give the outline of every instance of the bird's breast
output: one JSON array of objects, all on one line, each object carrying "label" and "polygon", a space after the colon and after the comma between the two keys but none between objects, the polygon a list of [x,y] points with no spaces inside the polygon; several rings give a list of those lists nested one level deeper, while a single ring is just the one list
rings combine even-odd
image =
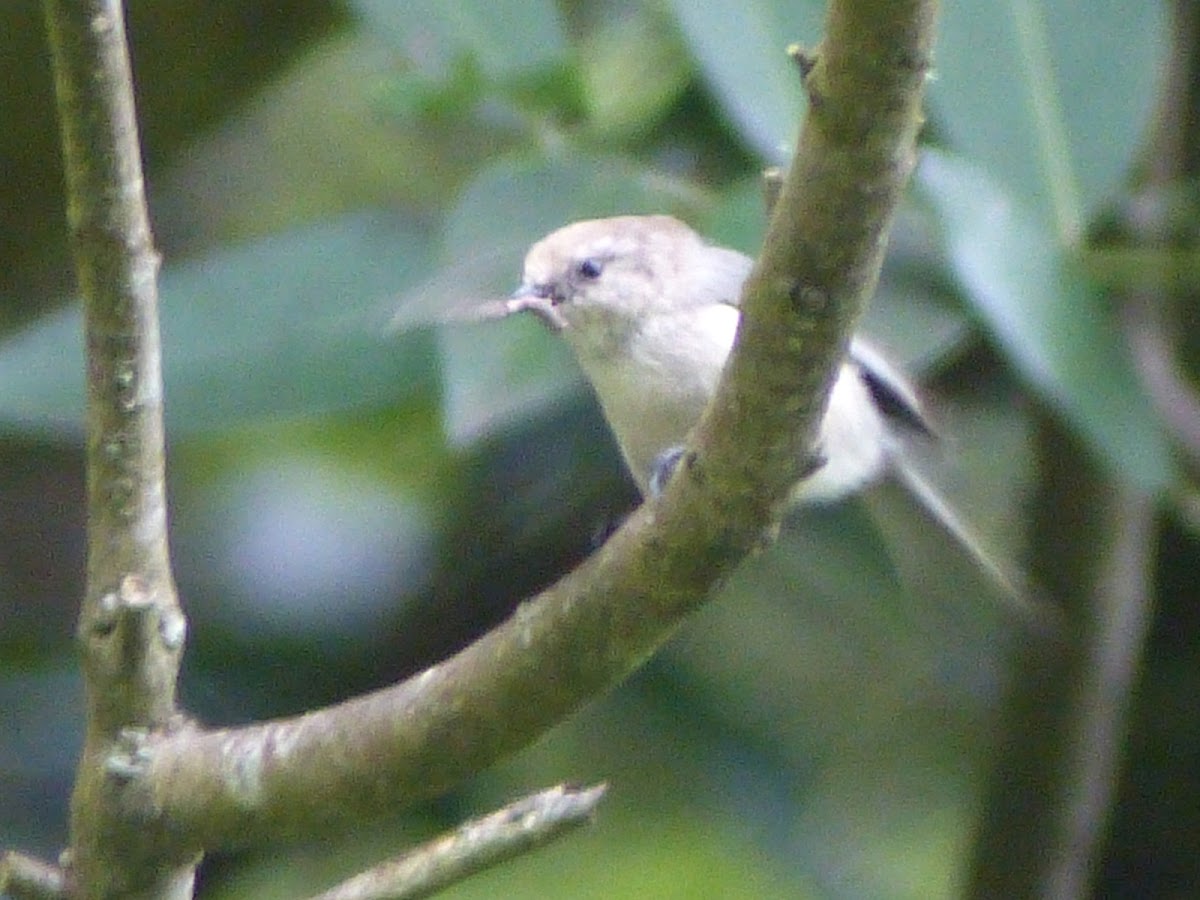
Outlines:
[{"label": "bird's breast", "polygon": [[736,333],[738,314],[732,306],[717,305],[648,319],[616,351],[593,355],[577,350],[580,362],[590,381],[636,481],[645,491],[653,461],[665,450],[683,443],[715,390]]}]

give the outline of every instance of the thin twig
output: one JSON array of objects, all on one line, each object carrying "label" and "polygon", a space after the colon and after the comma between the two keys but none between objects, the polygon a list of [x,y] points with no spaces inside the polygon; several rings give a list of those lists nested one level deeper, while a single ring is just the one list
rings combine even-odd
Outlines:
[{"label": "thin twig", "polygon": [[[1119,780],[1131,704],[1153,610],[1157,503],[1097,464],[1065,427],[1046,419],[1038,430],[1041,467],[1031,544],[1035,576],[1060,604],[1067,626],[1053,642],[1032,640],[1017,648],[1015,676],[1005,701],[996,766],[985,794],[984,813],[975,838],[967,898],[1019,897],[1076,900],[1092,895]],[[1178,382],[1163,306],[1196,269],[1197,254],[1154,245],[1162,222],[1143,217],[1133,223],[1133,247],[1089,252],[1089,260],[1105,264],[1113,281],[1131,349],[1149,393],[1178,440],[1194,455],[1200,445],[1200,420],[1193,391]],[[1197,127],[1192,111],[1198,65],[1193,49],[1196,4],[1173,3],[1178,20],[1155,132],[1149,137],[1144,165],[1152,183],[1173,184],[1196,173],[1179,167],[1196,165]]]},{"label": "thin twig", "polygon": [[607,787],[602,784],[585,789],[561,785],[527,797],[488,815],[465,823],[454,830],[406,853],[402,856],[374,867],[317,896],[311,900],[410,900],[425,897],[481,871],[544,845],[589,822]]},{"label": "thin twig", "polygon": [[1200,396],[1190,382],[1181,364],[1178,352],[1159,306],[1164,305],[1160,294],[1152,297],[1144,287],[1133,292],[1129,301],[1122,310],[1124,331],[1142,382],[1161,419],[1194,466],[1200,466]]}]

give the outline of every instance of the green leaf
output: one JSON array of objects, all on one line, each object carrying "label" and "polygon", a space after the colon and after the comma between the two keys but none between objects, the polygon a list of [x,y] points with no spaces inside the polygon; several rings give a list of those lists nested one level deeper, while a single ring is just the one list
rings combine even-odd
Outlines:
[{"label": "green leaf", "polygon": [[[160,282],[163,355],[167,426],[173,437],[271,418],[303,416],[385,404],[436,388],[432,335],[418,330],[399,335],[388,327],[396,295],[427,270],[430,250],[428,231],[415,222],[380,212],[353,215],[165,268]],[[82,312],[75,306],[44,319],[0,343],[0,423],[34,431],[80,431],[83,420]]]},{"label": "green leaf", "polygon": [[781,0],[751,0],[738,4],[736,14],[723,4],[670,0],[685,39],[721,109],[746,144],[767,161],[778,163],[790,157],[803,103],[800,75],[784,51],[792,42],[812,46],[819,40],[824,3],[813,0],[786,3]]},{"label": "green leaf", "polygon": [[465,191],[447,219],[442,239],[443,255],[448,262],[459,262],[467,251],[476,257],[480,250],[517,247],[521,252],[508,262],[507,283],[510,290],[519,274],[525,248],[549,231],[577,219],[623,214],[673,213],[693,220],[708,199],[691,183],[668,176],[662,172],[616,157],[591,157],[575,154],[561,161],[504,159],[481,171]]},{"label": "green leaf", "polygon": [[438,0],[411,0],[401,3],[390,0],[352,0],[351,5],[365,22],[422,68],[437,72],[465,53],[475,59],[487,76],[501,79],[524,74],[556,62],[567,53],[567,45],[555,4],[550,0],[457,0],[453,2]]},{"label": "green leaf", "polygon": [[437,119],[446,120],[468,116],[473,107],[486,92],[487,85],[473,56],[460,56],[449,66],[449,71],[436,77],[418,69],[389,78],[379,91],[378,96],[390,113],[405,124],[420,125],[422,120]]},{"label": "green leaf", "polygon": [[438,331],[438,349],[444,373],[443,410],[444,429],[452,445],[466,446],[498,430],[527,421],[550,405],[585,390],[580,373],[564,343],[548,333],[541,324],[525,316],[517,320],[444,327]]},{"label": "green leaf", "polygon": [[1124,177],[1155,108],[1151,99],[1165,61],[1169,37],[1166,4],[1155,0],[1000,0],[962,0],[945,5],[930,94],[934,119],[960,153],[977,161],[1010,190],[1055,225],[1060,239],[1072,244]]},{"label": "green leaf", "polygon": [[1147,491],[1162,491],[1174,475],[1168,439],[1136,375],[1117,328],[1099,292],[1069,265],[1049,225],[980,170],[948,155],[927,150],[918,172],[919,182],[940,217],[946,251],[955,274],[966,295],[1019,372],[1049,404],[1062,413],[1110,465]]},{"label": "green leaf", "polygon": [[601,20],[598,27],[586,34],[580,48],[580,62],[585,98],[592,126],[600,132],[618,137],[645,133],[687,87],[691,73],[689,61],[671,22],[654,5],[643,5],[626,15]]}]

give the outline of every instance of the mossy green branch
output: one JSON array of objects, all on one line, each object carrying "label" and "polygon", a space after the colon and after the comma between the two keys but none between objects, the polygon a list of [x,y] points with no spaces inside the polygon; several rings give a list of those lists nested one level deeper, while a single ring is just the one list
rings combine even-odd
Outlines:
[{"label": "mossy green branch", "polygon": [[937,4],[928,0],[831,2],[824,41],[814,53],[792,48],[810,103],[793,164],[781,186],[762,253],[744,291],[742,329],[720,393],[697,435],[697,461],[723,474],[726,496],[756,499],[745,511],[762,510],[782,501],[801,468],[814,464],[812,445],[838,361],[878,279],[891,221],[916,160],[916,137],[923,121],[921,102],[931,62]]},{"label": "mossy green branch", "polygon": [[876,282],[891,219],[912,168],[937,8],[936,0],[834,0],[826,38],[805,81],[813,102],[757,268],[747,287],[743,328],[725,379],[695,438],[694,452],[662,498],[643,506],[595,556],[554,587],[521,606],[508,621],[464,651],[405,683],[302,717],[243,728],[161,738],[146,748],[154,808],[201,847],[221,847],[304,835],[436,795],[527,743],[638,667],[768,531],[806,457],[837,363]]},{"label": "mossy green branch", "polygon": [[89,518],[88,587],[80,626],[90,698],[88,737],[73,804],[71,877],[81,896],[188,897],[192,857],[202,850],[311,835],[437,794],[528,742],[640,665],[768,531],[810,449],[835,367],[876,281],[891,218],[912,167],[937,4],[934,0],[834,0],[825,42],[804,68],[812,108],[775,210],[761,259],[746,288],[744,325],[719,394],[698,430],[692,455],[663,498],[644,507],[586,565],[519,609],[509,621],[461,653],[400,685],[298,718],[229,730],[173,729],[174,683],[183,628],[168,565],[162,480],[161,394],[154,282],[157,263],[146,221],[120,6],[115,0],[46,0],[67,159],[71,228],[87,307]]}]

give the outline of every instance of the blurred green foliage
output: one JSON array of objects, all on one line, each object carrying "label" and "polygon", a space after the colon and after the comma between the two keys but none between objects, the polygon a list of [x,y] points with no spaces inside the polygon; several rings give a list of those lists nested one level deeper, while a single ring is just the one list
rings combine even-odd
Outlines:
[{"label": "blurred green foliage", "polygon": [[[624,212],[672,211],[714,238],[752,253],[764,226],[758,169],[787,161],[804,99],[784,46],[818,42],[823,3],[529,0],[164,3],[141,0],[129,16],[158,243],[165,253],[162,309],[175,561],[192,628],[183,686],[186,706],[217,722],[293,712],[393,680],[459,647],[583,556],[637,499],[569,355],[533,322],[454,322],[473,303],[509,292],[527,244],[568,219]],[[896,548],[898,529],[853,503],[810,515],[743,573],[640,675],[517,758],[431,808],[325,848],[208,865],[205,896],[285,897],[340,876],[409,839],[556,779],[612,781],[595,830],[464,886],[452,896],[932,898],[956,894],[1010,641],[1021,634],[1013,615],[946,588],[934,597],[912,587],[951,576],[943,561]],[[926,381],[948,449],[922,448],[929,470],[992,547],[1019,556],[1037,464],[1029,444],[1029,403],[1057,411],[1115,473],[1164,496],[1179,480],[1164,432],[1135,375],[1105,297],[1076,264],[1081,229],[1121,197],[1147,127],[1168,45],[1165,4],[1140,0],[1005,2],[963,0],[947,5],[929,104],[931,147],[902,216],[867,331]],[[79,589],[82,360],[79,310],[71,305],[48,82],[34,0],[18,0],[0,13],[13,36],[0,85],[0,311],[0,632],[0,840],[50,852],[62,841],[77,710],[45,702],[75,683],[68,639]],[[1197,822],[1168,845],[1200,841]]]}]

